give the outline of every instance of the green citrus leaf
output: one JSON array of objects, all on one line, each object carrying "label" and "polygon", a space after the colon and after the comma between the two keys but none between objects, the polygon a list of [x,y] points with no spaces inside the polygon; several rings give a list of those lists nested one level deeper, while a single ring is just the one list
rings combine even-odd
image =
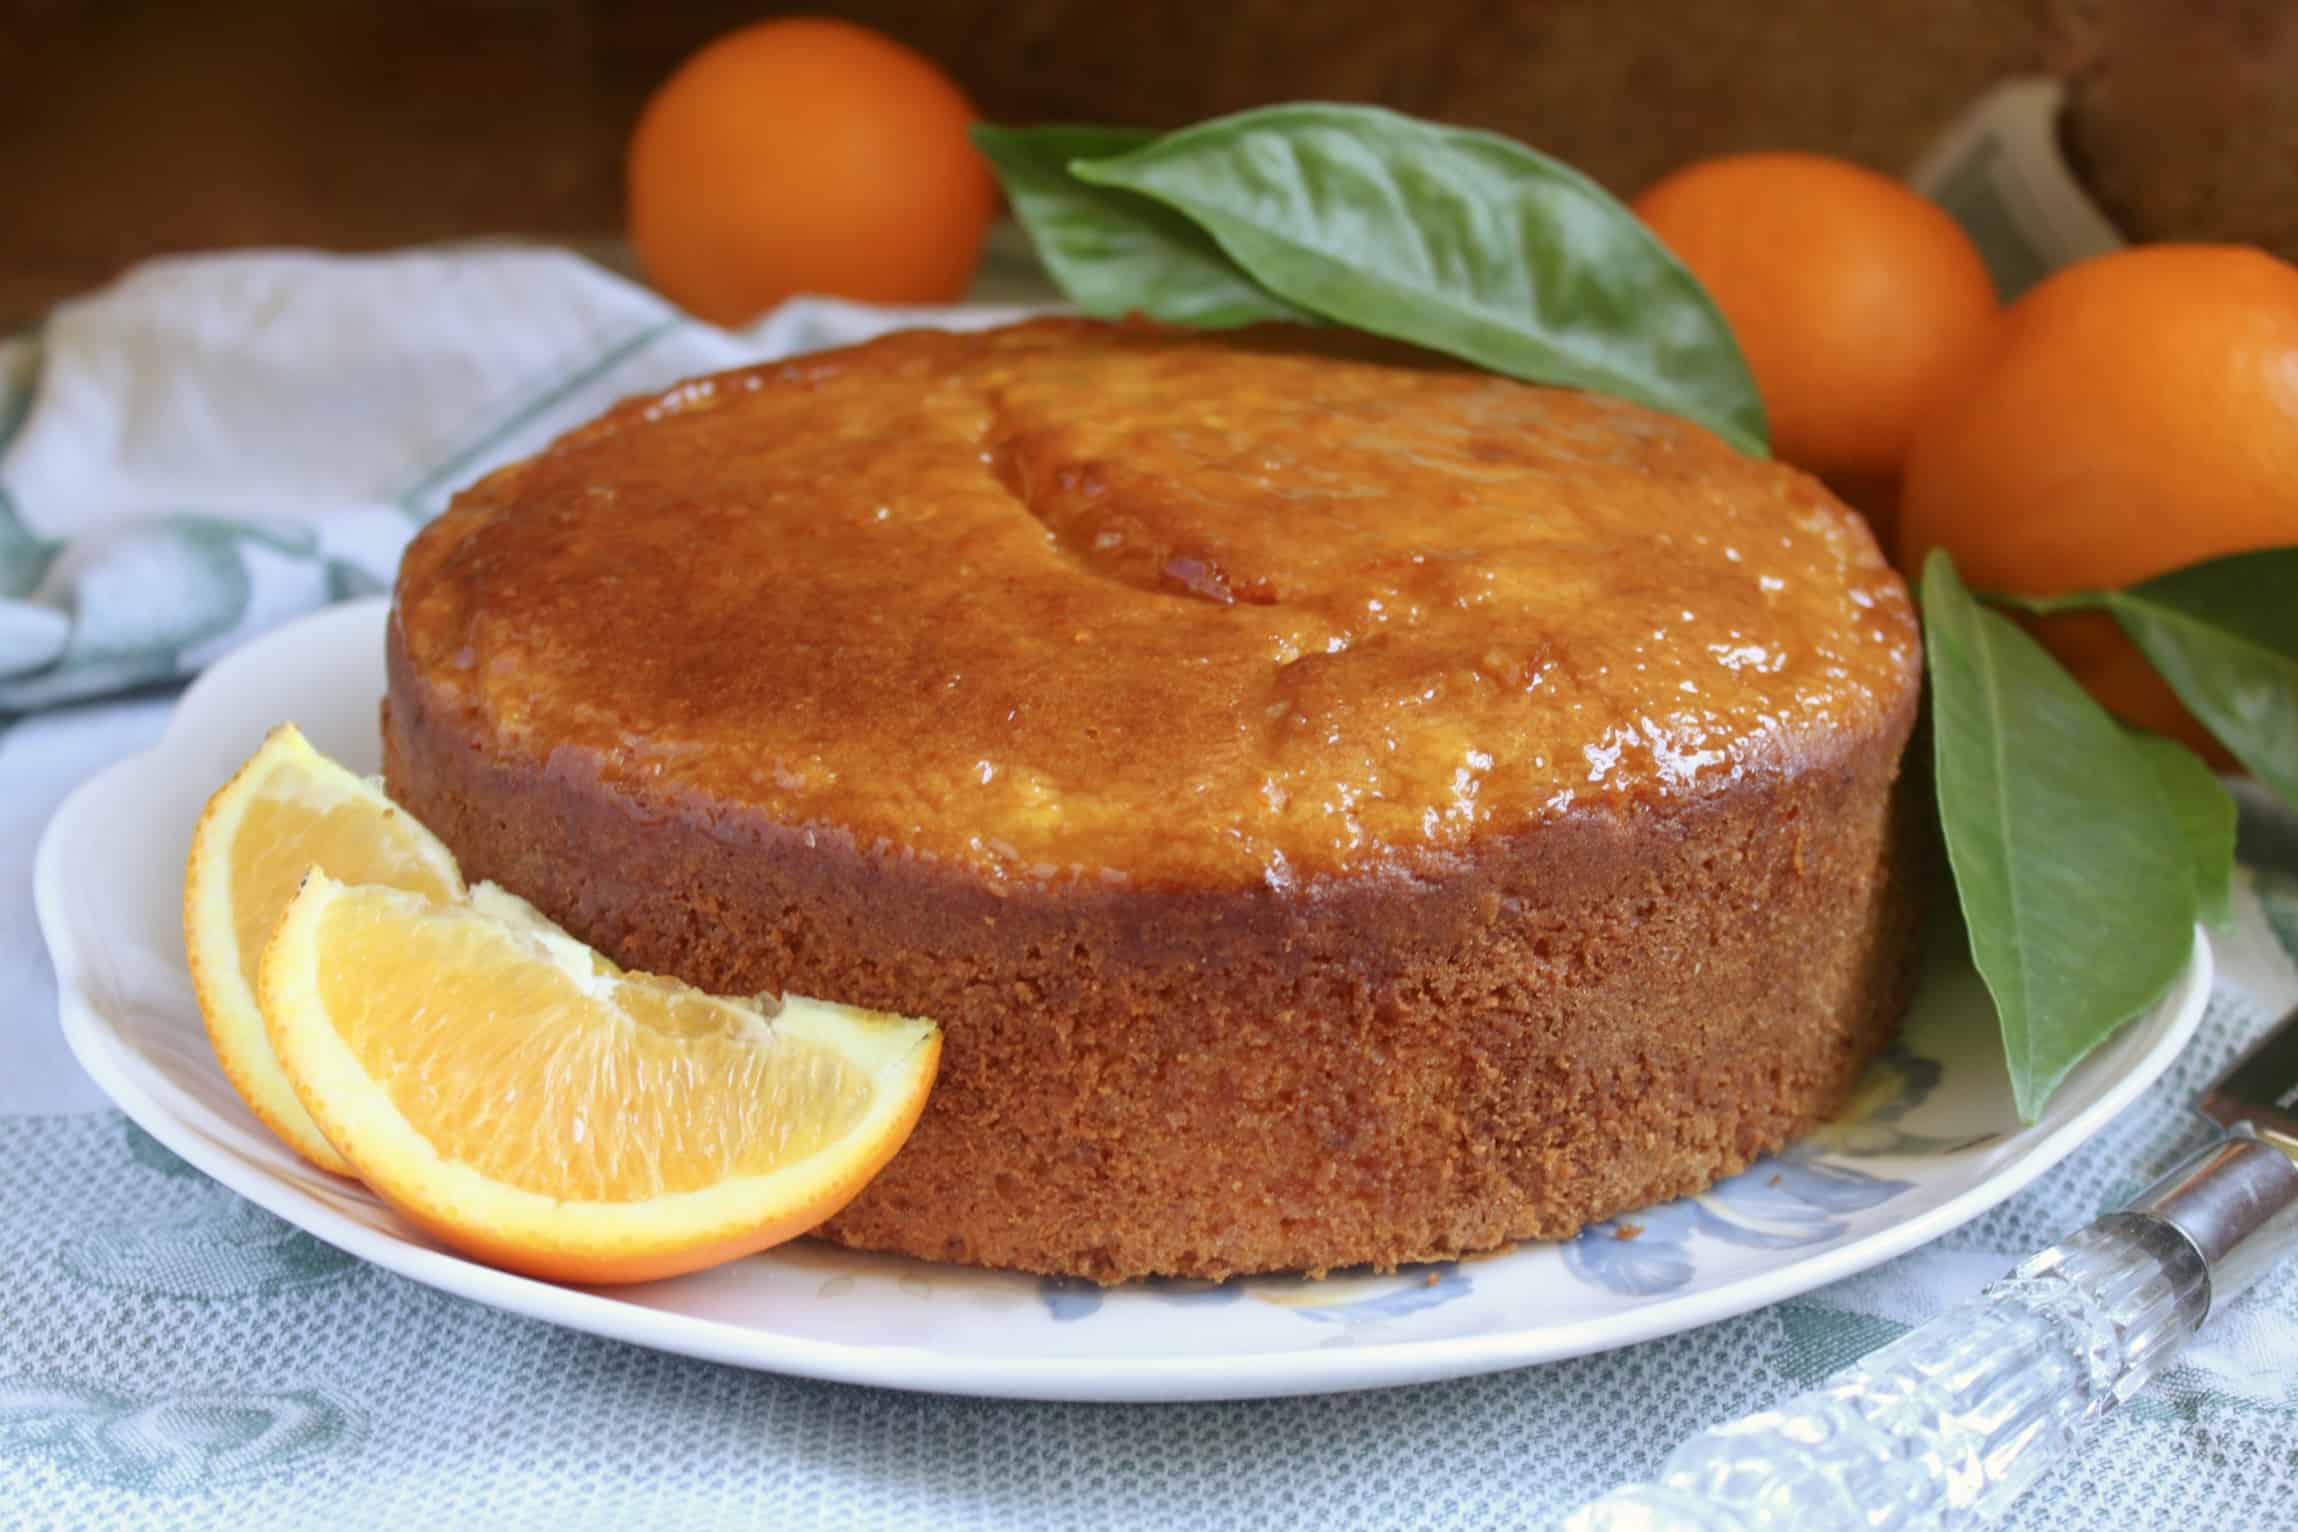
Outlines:
[{"label": "green citrus leaf", "polygon": [[1198,124],[1110,158],[1079,158],[1070,168],[1081,181],[1154,198],[1188,216],[1260,286],[1314,314],[1461,358],[1510,376],[1618,395],[1701,423],[1747,451],[1765,450],[1764,414],[1753,378],[1721,313],[1696,280],[1623,205],[1578,171],[1502,136],[1420,121],[1372,107],[1308,103],[1264,108]]},{"label": "green citrus leaf", "polygon": [[2174,821],[2158,764],[2019,625],[1973,600],[1945,553],[1934,551],[1923,572],[1922,597],[1932,699],[1936,789],[1944,838],[1976,965],[1998,1007],[2017,1109],[2030,1122],[2079,1059],[2163,995],[2192,953],[2197,857]]},{"label": "green citrus leaf", "polygon": [[2231,890],[2236,844],[2237,812],[2232,794],[2198,755],[2174,739],[2128,729],[2125,735],[2152,763],[2172,821],[2177,826],[2190,854],[2198,914],[2212,927],[2223,927],[2231,913]]},{"label": "green citrus leaf", "polygon": [[2048,597],[2025,597],[1989,591],[1986,599],[2042,615],[2089,610],[2109,612],[2187,706],[2255,777],[2291,805],[2298,806],[2298,546],[2285,546],[2202,561],[2120,591],[2083,591]]},{"label": "green citrus leaf", "polygon": [[2236,555],[2191,565],[2103,598],[2103,604],[2190,709],[2258,780],[2290,804],[2298,807],[2298,545]]},{"label": "green citrus leaf", "polygon": [[975,125],[971,139],[990,161],[1045,270],[1064,294],[1087,313],[1113,318],[1138,313],[1171,323],[1204,328],[1228,328],[1261,321],[1306,321],[1309,316],[1263,289],[1235,266],[1206,233],[1159,202],[1121,190],[1087,184],[1069,174],[1070,162],[1122,153],[1150,142],[1156,135],[1143,130],[1075,125],[1012,129]]}]

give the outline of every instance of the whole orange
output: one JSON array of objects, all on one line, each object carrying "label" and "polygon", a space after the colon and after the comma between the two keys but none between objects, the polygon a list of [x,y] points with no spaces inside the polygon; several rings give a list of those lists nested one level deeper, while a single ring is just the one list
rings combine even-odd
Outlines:
[{"label": "whole orange", "polygon": [[1838,484],[1887,485],[1900,468],[1917,419],[1949,387],[1991,335],[2000,309],[1989,275],[1971,241],[1947,214],[1896,180],[1848,162],[1812,153],[1742,153],[1697,161],[1665,176],[1633,201],[1633,210],[1707,288],[1727,319],[1750,365],[1769,417],[1773,450],[1782,459]]},{"label": "whole orange", "polygon": [[[2032,596],[2125,585],[2201,559],[2298,541],[2298,267],[2244,247],[2155,245],[2104,255],[2056,273],[2013,304],[1987,357],[1918,435],[1906,470],[1898,534],[1902,567],[1913,573],[1933,546],[1945,546],[1969,584]],[[2207,747],[2208,737],[2107,618],[2079,616],[2040,623],[2041,637],[2111,710],[2135,722]]]},{"label": "whole orange", "polygon": [[761,22],[718,38],[688,60],[650,98],[632,135],[627,162],[629,236],[647,277],[670,299],[701,317],[726,325],[743,322],[793,294],[812,293],[886,302],[943,302],[960,297],[977,265],[996,200],[992,172],[966,135],[977,114],[950,78],[921,54],[866,28],[827,19],[797,18]]}]

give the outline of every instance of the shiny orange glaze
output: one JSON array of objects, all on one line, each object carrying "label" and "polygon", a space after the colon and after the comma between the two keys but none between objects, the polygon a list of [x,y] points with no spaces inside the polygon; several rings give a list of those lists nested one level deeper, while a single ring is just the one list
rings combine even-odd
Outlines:
[{"label": "shiny orange glaze", "polygon": [[994,879],[1275,885],[1453,849],[1569,812],[1703,796],[1755,771],[1832,759],[1903,714],[1920,664],[1910,601],[1861,523],[1813,481],[1641,407],[1431,363],[1334,334],[1292,329],[1226,339],[1050,320],[967,337],[928,331],[688,383],[615,413],[466,492],[408,554],[397,611],[409,658],[437,689],[537,763],[566,748],[651,802],[851,834],[859,847],[967,865]]}]

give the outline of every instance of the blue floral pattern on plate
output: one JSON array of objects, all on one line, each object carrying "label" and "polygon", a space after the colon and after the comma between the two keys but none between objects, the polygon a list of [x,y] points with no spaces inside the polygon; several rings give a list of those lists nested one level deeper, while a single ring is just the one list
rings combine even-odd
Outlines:
[{"label": "blue floral pattern on plate", "polygon": [[1705,1236],[1738,1246],[1775,1250],[1798,1249],[1840,1237],[1849,1231],[1848,1215],[1874,1208],[1911,1189],[1915,1183],[1871,1174],[1839,1159],[1950,1152],[1984,1143],[1994,1135],[1952,1141],[1907,1130],[1903,1120],[1935,1090],[1944,1072],[1940,1064],[1896,1046],[1878,1058],[1841,1114],[1803,1139],[1699,1194],[1590,1226],[1563,1247],[1564,1265],[1579,1280],[1628,1297],[1658,1297],[1684,1290],[1696,1275],[1694,1236]]},{"label": "blue floral pattern on plate", "polygon": [[[1230,1304],[1246,1297],[1320,1323],[1352,1324],[1415,1314],[1469,1294],[1473,1282],[1455,1261],[1385,1272],[1351,1271],[1316,1279],[1283,1276],[1233,1279],[1220,1283],[1185,1279],[1153,1278],[1125,1285],[1126,1292],[1199,1308]],[[1107,1289],[1085,1278],[1041,1277],[1038,1292],[1052,1320],[1063,1322],[1085,1319],[1101,1309]]]},{"label": "blue floral pattern on plate", "polygon": [[1695,1233],[1754,1249],[1794,1249],[1829,1240],[1849,1231],[1846,1214],[1868,1210],[1911,1188],[1912,1184],[1821,1161],[1800,1144],[1698,1194],[1628,1216],[1593,1224],[1563,1248],[1565,1266],[1575,1277],[1626,1296],[1653,1297],[1687,1287],[1696,1269],[1690,1241]]},{"label": "blue floral pattern on plate", "polygon": [[[1127,1291],[1186,1304],[1207,1306],[1228,1304],[1244,1296],[1244,1282],[1237,1280],[1222,1282],[1177,1278],[1151,1278],[1127,1285]],[[1084,1319],[1100,1309],[1106,1288],[1086,1278],[1046,1276],[1039,1279],[1039,1296],[1053,1320],[1063,1322]]]}]

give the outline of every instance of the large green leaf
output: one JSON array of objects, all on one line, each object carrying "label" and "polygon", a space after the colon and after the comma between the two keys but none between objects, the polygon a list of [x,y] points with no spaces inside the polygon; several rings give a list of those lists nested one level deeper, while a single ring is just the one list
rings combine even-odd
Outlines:
[{"label": "large green leaf", "polygon": [[2084,1055],[2161,996],[2189,958],[2196,905],[2195,857],[2176,822],[2155,761],[2024,630],[1971,598],[1944,552],[1934,552],[1924,570],[1922,592],[1932,699],[1936,789],[1943,831],[1976,965],[1999,1009],[2014,1094],[2022,1117],[2033,1121],[2054,1088]]},{"label": "large green leaf", "polygon": [[1144,130],[1076,125],[1013,129],[976,125],[971,137],[991,163],[1048,273],[1065,295],[1088,313],[1114,318],[1137,312],[1168,322],[1204,328],[1226,328],[1260,321],[1305,320],[1310,317],[1262,288],[1236,267],[1203,230],[1151,198],[1078,180],[1069,173],[1071,161],[1115,155],[1141,147],[1156,136]]},{"label": "large green leaf", "polygon": [[2298,545],[2221,558],[2189,566],[2099,599],[2186,705],[2257,778],[2293,806],[2298,806]]},{"label": "large green leaf", "polygon": [[1516,377],[1619,395],[1702,423],[1747,451],[1764,451],[1766,425],[1754,381],[1724,319],[1699,283],[1622,204],[1572,168],[1502,136],[1425,122],[1371,107],[1308,103],[1257,109],[1187,128],[1112,158],[1079,158],[1070,168],[1083,181],[1152,197],[1189,216],[1259,285],[1314,314],[1440,351]]},{"label": "large green leaf", "polygon": [[2198,914],[2213,927],[2223,926],[2231,913],[2231,892],[2237,829],[2237,809],[2231,793],[2202,759],[2184,745],[2163,736],[2132,730],[2125,735],[2152,763],[2169,814],[2189,851]]},{"label": "large green leaf", "polygon": [[2123,590],[2090,590],[2040,598],[1988,592],[1987,599],[2043,615],[2077,611],[2105,611],[2112,615],[2191,711],[2268,788],[2298,807],[2298,546],[2282,546],[2199,562]]}]

